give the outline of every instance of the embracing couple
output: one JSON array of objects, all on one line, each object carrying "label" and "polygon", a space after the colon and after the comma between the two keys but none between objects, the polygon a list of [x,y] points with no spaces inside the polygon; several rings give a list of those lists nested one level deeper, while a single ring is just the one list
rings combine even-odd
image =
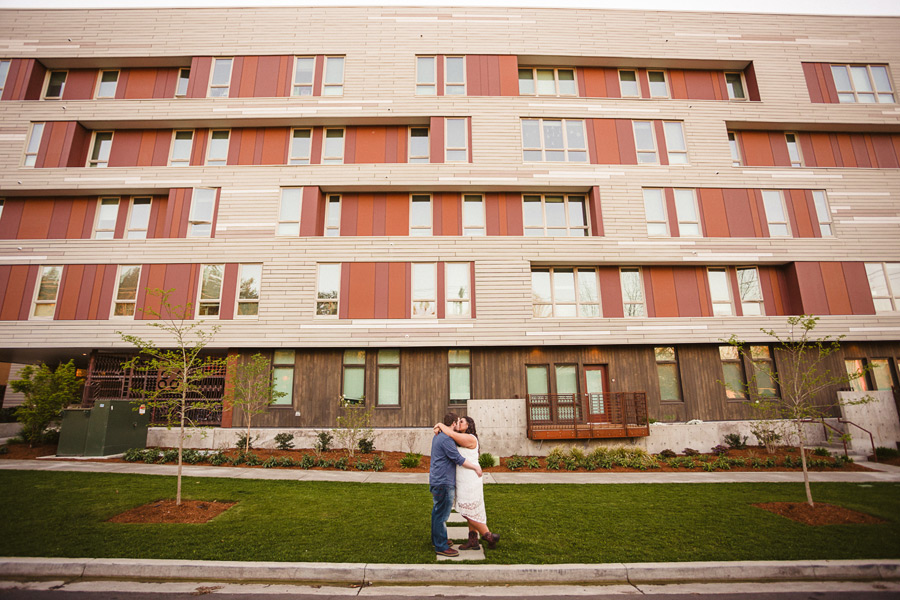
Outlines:
[{"label": "embracing couple", "polygon": [[448,539],[446,524],[455,502],[457,512],[467,520],[469,529],[468,541],[461,545],[460,549],[479,549],[479,534],[487,542],[488,548],[494,549],[501,536],[489,531],[486,522],[483,492],[482,470],[478,463],[479,447],[474,420],[470,417],[461,417],[449,412],[442,421],[434,426],[435,435],[432,442],[429,482],[433,498],[433,504],[431,528],[432,542],[438,555],[454,557],[460,555]]}]

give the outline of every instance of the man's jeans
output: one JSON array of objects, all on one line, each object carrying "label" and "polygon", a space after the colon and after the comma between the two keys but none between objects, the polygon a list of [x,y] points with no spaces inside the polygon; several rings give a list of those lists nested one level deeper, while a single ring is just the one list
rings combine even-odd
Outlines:
[{"label": "man's jeans", "polygon": [[451,512],[454,500],[455,490],[455,486],[443,485],[438,486],[431,486],[430,489],[433,496],[433,505],[431,527],[432,542],[436,551],[440,551],[447,550],[449,546],[446,526],[446,522]]}]

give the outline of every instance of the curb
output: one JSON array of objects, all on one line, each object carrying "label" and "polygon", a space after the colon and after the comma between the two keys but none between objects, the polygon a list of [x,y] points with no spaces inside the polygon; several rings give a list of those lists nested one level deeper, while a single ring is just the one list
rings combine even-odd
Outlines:
[{"label": "curb", "polygon": [[17,579],[51,577],[151,581],[166,580],[260,582],[386,584],[442,584],[457,585],[464,574],[466,585],[519,584],[641,584],[808,581],[900,581],[900,560],[751,561],[729,562],[572,564],[545,565],[409,564],[242,562],[236,561],[190,561],[151,559],[81,559],[2,557],[0,561],[0,578]]}]

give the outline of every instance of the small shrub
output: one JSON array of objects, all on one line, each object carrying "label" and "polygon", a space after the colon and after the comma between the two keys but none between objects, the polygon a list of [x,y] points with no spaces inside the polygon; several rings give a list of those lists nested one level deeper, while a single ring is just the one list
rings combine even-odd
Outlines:
[{"label": "small shrub", "polygon": [[689,469],[693,469],[697,467],[697,463],[690,457],[686,456],[678,459],[679,461],[679,466],[683,468]]},{"label": "small shrub", "polygon": [[318,433],[317,438],[314,447],[316,451],[322,452],[326,452],[330,450],[333,439],[333,435],[331,433],[323,431]]},{"label": "small shrub", "polygon": [[289,468],[296,466],[297,462],[295,459],[289,456],[281,456],[280,459],[280,466]]},{"label": "small shrub", "polygon": [[578,460],[570,456],[564,458],[564,463],[566,470],[571,471],[577,470],[580,466]]},{"label": "small shrub", "polygon": [[547,468],[551,470],[558,470],[564,465],[565,453],[559,446],[552,448],[546,459]]},{"label": "small shrub", "polygon": [[8,445],[4,444],[5,445],[0,446],[0,455],[7,454],[9,453],[9,449]]},{"label": "small shrub", "polygon": [[359,451],[364,454],[370,454],[374,451],[375,447],[375,443],[374,439],[370,438],[364,438],[359,440],[358,445]]},{"label": "small shrub", "polygon": [[496,461],[493,455],[489,453],[481,453],[478,460],[480,467],[483,469],[489,468],[495,466]]},{"label": "small shrub", "polygon": [[364,471],[382,471],[385,466],[383,461],[380,456],[376,455],[367,461],[357,460],[354,466],[357,470]]},{"label": "small shrub", "polygon": [[802,466],[802,461],[799,457],[795,458],[790,456],[786,456],[783,461],[783,466],[787,468],[793,468]]},{"label": "small shrub", "polygon": [[144,454],[145,450],[140,448],[130,448],[124,452],[122,459],[127,462],[141,462],[144,458]]},{"label": "small shrub", "polygon": [[843,456],[837,455],[833,461],[829,463],[829,466],[833,468],[840,468],[844,466],[847,462]]},{"label": "small shrub", "polygon": [[732,467],[744,467],[748,464],[744,458],[727,458],[728,464]]},{"label": "small shrub", "polygon": [[274,439],[275,440],[277,449],[282,450],[289,450],[294,448],[294,442],[293,444],[294,435],[290,433],[284,432],[276,435]]},{"label": "small shrub", "polygon": [[782,436],[778,429],[779,425],[775,421],[762,420],[751,423],[750,431],[757,439],[759,446],[764,446],[768,454],[774,453],[776,445],[782,440]]},{"label": "small shrub", "polygon": [[272,456],[268,458],[260,465],[264,468],[273,468],[282,465],[277,457]]},{"label": "small shrub", "polygon": [[721,456],[711,463],[707,464],[713,464],[716,469],[727,470],[731,470],[731,464],[729,459],[725,456]]},{"label": "small shrub", "polygon": [[683,449],[682,454],[689,457],[693,456],[697,456],[701,453],[699,451],[688,447]]},{"label": "small shrub", "polygon": [[[196,464],[202,461],[204,457],[201,453],[194,449],[184,449],[182,455],[182,459],[184,463],[191,464]],[[177,461],[177,455],[176,458]]]},{"label": "small shrub", "polygon": [[147,464],[151,464],[155,463],[158,457],[159,453],[158,449],[146,449],[143,454],[142,461]]},{"label": "small shrub", "polygon": [[899,449],[880,446],[875,448],[875,455],[879,460],[890,459],[900,457],[900,451]]},{"label": "small shrub", "polygon": [[159,464],[174,462],[178,461],[178,449],[168,449],[164,450],[157,460]]},{"label": "small shrub", "polygon": [[308,469],[312,468],[316,466],[318,461],[314,456],[308,454],[304,454],[298,464],[299,468]]},{"label": "small shrub", "polygon": [[505,466],[510,470],[515,471],[521,469],[525,467],[525,459],[517,454],[509,457],[505,460]]},{"label": "small shrub", "polygon": [[750,466],[753,468],[758,469],[763,468],[766,466],[765,461],[762,460],[758,458],[755,457],[750,460]]},{"label": "small shrub", "polygon": [[415,468],[419,466],[421,462],[422,455],[421,454],[409,452],[405,456],[400,459],[399,463],[402,468]]},{"label": "small shrub", "polygon": [[529,457],[526,461],[527,467],[530,469],[540,469],[540,463],[537,457]]},{"label": "small shrub", "polygon": [[322,459],[320,458],[317,462],[317,466],[320,468],[330,468],[334,466],[335,461],[331,459]]},{"label": "small shrub", "polygon": [[245,451],[249,449],[253,449],[253,442],[258,439],[258,436],[249,436],[245,433],[239,433],[237,437],[237,441],[235,443],[235,448],[241,451]]},{"label": "small shrub", "polygon": [[716,470],[716,466],[714,462],[705,462],[702,467],[704,471],[711,472]]},{"label": "small shrub", "polygon": [[584,452],[580,448],[572,447],[569,452],[569,457],[577,466],[581,466],[585,461],[586,457]]},{"label": "small shrub", "polygon": [[816,459],[810,459],[807,463],[809,468],[824,468],[830,466],[830,462],[824,459],[818,458]]},{"label": "small shrub", "polygon": [[714,446],[711,450],[712,453],[718,456],[724,455],[728,452],[729,448],[721,444]]},{"label": "small shrub", "polygon": [[228,458],[224,452],[220,451],[208,457],[208,461],[210,465],[216,466],[220,466],[228,462]]},{"label": "small shrub", "polygon": [[815,447],[817,448],[814,448],[812,453],[816,456],[829,457],[831,456],[831,452],[825,448],[819,447]]},{"label": "small shrub", "polygon": [[262,464],[262,460],[255,453],[249,452],[245,454],[245,464],[248,466],[258,466]]},{"label": "small shrub", "polygon": [[659,454],[660,457],[667,459],[674,458],[676,455],[676,453],[670,449],[663,449]]},{"label": "small shrub", "polygon": [[60,436],[60,429],[50,429],[45,431],[44,431],[41,437],[41,442],[44,444],[58,444]]},{"label": "small shrub", "polygon": [[344,471],[348,470],[349,466],[349,457],[342,457],[334,461],[334,468]]},{"label": "small shrub", "polygon": [[740,450],[747,448],[747,436],[742,436],[737,433],[731,433],[724,436],[724,440],[726,445],[730,448]]}]

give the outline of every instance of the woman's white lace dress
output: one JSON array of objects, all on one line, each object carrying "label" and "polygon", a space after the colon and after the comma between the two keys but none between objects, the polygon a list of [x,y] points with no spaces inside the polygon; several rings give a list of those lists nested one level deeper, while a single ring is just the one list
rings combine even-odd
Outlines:
[{"label": "woman's white lace dress", "polygon": [[[474,471],[457,465],[456,470],[456,488],[455,509],[462,516],[479,523],[486,523],[486,515],[483,494],[483,479],[478,477]],[[476,448],[472,449],[458,447],[460,454],[468,461],[478,464],[479,448],[476,441]]]}]

